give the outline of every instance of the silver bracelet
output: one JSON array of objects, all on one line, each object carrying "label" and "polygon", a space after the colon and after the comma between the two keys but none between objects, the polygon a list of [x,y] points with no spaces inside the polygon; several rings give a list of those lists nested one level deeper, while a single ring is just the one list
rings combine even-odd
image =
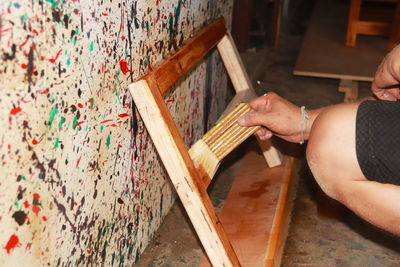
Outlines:
[{"label": "silver bracelet", "polygon": [[300,144],[303,144],[305,140],[304,139],[307,125],[306,125],[309,118],[309,116],[305,108],[305,106],[301,106],[301,139]]}]

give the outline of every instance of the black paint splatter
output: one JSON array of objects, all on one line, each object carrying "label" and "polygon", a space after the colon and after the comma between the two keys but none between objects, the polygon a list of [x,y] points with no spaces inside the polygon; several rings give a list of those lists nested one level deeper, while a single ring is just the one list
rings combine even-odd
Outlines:
[{"label": "black paint splatter", "polygon": [[25,219],[27,215],[24,211],[16,211],[12,216],[15,220],[20,226],[24,224],[25,220]]},{"label": "black paint splatter", "polygon": [[15,58],[16,50],[16,45],[14,44],[12,44],[11,51],[11,53],[4,53],[3,58],[3,60],[7,61],[8,60],[13,60]]}]

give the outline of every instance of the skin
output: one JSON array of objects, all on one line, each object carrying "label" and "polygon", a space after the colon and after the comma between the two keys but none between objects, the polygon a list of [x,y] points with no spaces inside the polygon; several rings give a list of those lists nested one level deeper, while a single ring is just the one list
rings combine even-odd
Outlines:
[{"label": "skin", "polygon": [[[309,115],[304,136],[308,142],[306,154],[308,164],[318,184],[327,195],[341,202],[361,217],[373,224],[394,234],[400,235],[400,187],[392,184],[384,184],[368,180],[364,176],[359,166],[356,154],[355,133],[356,115],[360,102],[324,107],[320,109],[307,111]],[[238,123],[243,126],[250,126],[259,125],[264,126],[255,133],[262,139],[267,139],[274,135],[288,141],[297,143],[301,141],[301,109],[273,92],[248,102],[250,106],[254,111],[246,114],[238,119]],[[381,100],[396,101],[400,98],[400,46],[396,46],[384,59],[378,68],[372,86],[372,92],[376,98]]]},{"label": "skin", "polygon": [[[400,90],[399,86],[400,82],[400,45],[398,45],[388,54],[386,56],[378,68],[375,74],[374,80],[372,84],[372,93],[379,99],[384,100],[395,101],[400,99]],[[394,88],[386,89],[389,87],[393,87]]]}]

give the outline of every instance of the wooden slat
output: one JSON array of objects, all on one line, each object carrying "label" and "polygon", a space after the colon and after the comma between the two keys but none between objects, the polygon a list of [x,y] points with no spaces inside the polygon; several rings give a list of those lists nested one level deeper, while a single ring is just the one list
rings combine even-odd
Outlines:
[{"label": "wooden slat", "polygon": [[[256,95],[242,61],[234,43],[232,38],[228,32],[221,40],[218,44],[217,47],[223,61],[226,69],[236,92],[239,96],[233,99],[230,104],[227,108],[228,112],[236,103],[234,102],[241,98],[248,97],[247,101],[241,101],[246,102],[255,97]],[[282,156],[280,152],[271,145],[270,140],[260,141],[260,147],[268,147],[268,150],[263,150],[264,157],[270,167],[274,167],[280,165]]]},{"label": "wooden slat", "polygon": [[216,215],[211,202],[204,187],[201,182],[202,178],[197,172],[190,157],[183,141],[164,101],[162,96],[154,84],[149,84],[149,80],[144,80],[133,83],[128,87],[144,122],[161,158],[173,184],[202,243],[214,266],[240,266],[237,256],[233,250],[224,230]]},{"label": "wooden slat", "polygon": [[267,267],[277,267],[281,266],[281,262],[284,248],[285,241],[288,233],[288,228],[291,208],[292,206],[294,189],[295,185],[295,179],[293,170],[294,158],[289,158],[288,164],[285,170],[282,174],[283,181],[281,187],[278,200],[277,207],[274,218],[269,238],[267,244],[267,251],[264,266]]},{"label": "wooden slat", "polygon": [[370,35],[381,36],[389,36],[390,30],[390,26],[391,24],[383,22],[367,21],[358,21],[357,26],[357,33],[360,34]]},{"label": "wooden slat", "polygon": [[346,36],[346,46],[354,47],[356,45],[357,31],[357,23],[359,19],[361,6],[361,1],[363,0],[351,0],[350,3],[349,13],[348,18],[348,22]]},{"label": "wooden slat", "polygon": [[[288,220],[290,212],[292,200],[292,190],[295,183],[295,176],[289,175],[295,173],[293,170],[295,167],[293,158],[285,156],[281,166],[274,168],[268,168],[263,164],[264,160],[261,154],[259,154],[253,140],[249,149],[243,158],[232,186],[221,213],[220,218],[242,266],[249,267],[254,267],[271,266],[272,261],[278,263],[281,257],[281,253],[286,235],[288,226]],[[207,257],[204,256],[200,265],[201,267],[210,266]]]},{"label": "wooden slat", "polygon": [[225,22],[223,18],[219,18],[215,22],[199,32],[196,36],[192,38],[181,48],[179,50],[160,65],[154,68],[152,72],[140,78],[146,80],[151,78],[155,80],[161,94],[163,94],[186,72],[197,62],[207,54],[221,39],[225,35],[227,31]]}]

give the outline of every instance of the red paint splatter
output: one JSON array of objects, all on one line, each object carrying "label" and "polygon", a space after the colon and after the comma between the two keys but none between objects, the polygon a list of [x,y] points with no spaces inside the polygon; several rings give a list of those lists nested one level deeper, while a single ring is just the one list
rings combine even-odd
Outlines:
[{"label": "red paint splatter", "polygon": [[83,106],[80,102],[78,105],[79,108],[83,108]]},{"label": "red paint splatter", "polygon": [[42,216],[43,221],[47,221],[47,217],[46,216]]},{"label": "red paint splatter", "polygon": [[32,206],[32,210],[38,217],[38,214],[40,210],[39,206],[35,205]]},{"label": "red paint splatter", "polygon": [[49,59],[49,62],[54,63],[55,63],[55,62],[58,58],[61,52],[61,50],[59,50],[55,58],[53,59]]},{"label": "red paint splatter", "polygon": [[26,201],[23,203],[25,208],[28,208],[29,206],[29,205],[28,201]]},{"label": "red paint splatter", "polygon": [[17,107],[10,110],[10,115],[15,115],[23,110],[19,107]]},{"label": "red paint splatter", "polygon": [[35,138],[34,140],[33,138],[32,143],[34,145],[38,144],[38,142]]},{"label": "red paint splatter", "polygon": [[35,200],[39,200],[40,196],[39,194],[35,193],[34,192],[33,197]]},{"label": "red paint splatter", "polygon": [[104,16],[108,16],[108,14],[104,12],[100,13]]},{"label": "red paint splatter", "polygon": [[80,156],[77,162],[76,167],[77,168],[78,168],[81,158],[81,156]]},{"label": "red paint splatter", "polygon": [[76,127],[77,127],[85,122],[83,121],[79,121],[81,122],[77,122]]},{"label": "red paint splatter", "polygon": [[120,66],[121,70],[125,76],[128,72],[132,72],[131,71],[128,67],[127,62],[123,59],[121,60],[120,61]]},{"label": "red paint splatter", "polygon": [[19,243],[19,237],[14,234],[13,234],[8,241],[5,247],[5,250],[6,248],[8,254],[10,254],[10,251],[16,247],[19,247],[23,244]]},{"label": "red paint splatter", "polygon": [[105,123],[113,120],[110,119],[109,120],[105,120],[100,123]]},{"label": "red paint splatter", "polygon": [[117,116],[121,118],[126,117],[130,115],[127,113],[123,113],[121,114],[120,114]]}]

